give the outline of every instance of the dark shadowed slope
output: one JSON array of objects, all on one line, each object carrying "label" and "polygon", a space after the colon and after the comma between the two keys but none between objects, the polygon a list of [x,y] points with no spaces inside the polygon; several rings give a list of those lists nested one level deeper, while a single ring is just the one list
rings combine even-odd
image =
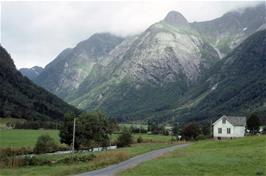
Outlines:
[{"label": "dark shadowed slope", "polygon": [[193,102],[194,104],[191,109],[187,109],[179,112],[183,118],[187,120],[196,119],[214,118],[222,114],[239,114],[247,115],[247,113],[256,112],[266,115],[266,30],[263,31],[260,31],[254,34],[247,39],[238,47],[224,59],[217,63],[210,73],[208,78],[199,86],[189,93],[190,100],[184,100],[183,104],[190,104],[187,102]]},{"label": "dark shadowed slope", "polygon": [[5,117],[10,116],[18,118],[33,119],[62,119],[64,113],[69,111],[78,112],[77,109],[69,105],[54,95],[39,87],[32,83],[29,79],[25,77],[18,71],[17,71],[12,59],[5,49],[0,45],[0,117]]}]

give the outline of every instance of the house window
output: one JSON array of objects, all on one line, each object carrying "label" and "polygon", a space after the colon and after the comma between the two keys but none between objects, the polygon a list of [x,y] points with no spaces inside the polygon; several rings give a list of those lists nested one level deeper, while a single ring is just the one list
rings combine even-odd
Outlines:
[{"label": "house window", "polygon": [[227,128],[227,134],[231,134],[231,128]]},{"label": "house window", "polygon": [[218,128],[218,134],[222,134],[222,128]]},{"label": "house window", "polygon": [[222,120],[223,125],[224,124],[226,123],[226,119],[224,117]]}]

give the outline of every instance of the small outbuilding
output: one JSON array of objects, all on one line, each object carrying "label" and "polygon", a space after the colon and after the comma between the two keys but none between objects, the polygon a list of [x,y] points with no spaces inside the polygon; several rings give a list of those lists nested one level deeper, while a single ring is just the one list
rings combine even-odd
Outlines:
[{"label": "small outbuilding", "polygon": [[245,133],[246,123],[246,117],[242,116],[230,116],[224,115],[221,117],[211,125],[213,125],[213,137],[219,139],[225,138],[229,138],[244,137]]}]

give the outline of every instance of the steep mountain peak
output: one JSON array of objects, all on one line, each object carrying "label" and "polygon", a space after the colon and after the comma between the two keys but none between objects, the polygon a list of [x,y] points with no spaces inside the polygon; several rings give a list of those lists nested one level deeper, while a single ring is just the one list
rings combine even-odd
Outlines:
[{"label": "steep mountain peak", "polygon": [[170,11],[164,19],[164,21],[168,22],[169,24],[181,26],[185,26],[189,25],[189,24],[185,17],[180,13],[176,11]]}]

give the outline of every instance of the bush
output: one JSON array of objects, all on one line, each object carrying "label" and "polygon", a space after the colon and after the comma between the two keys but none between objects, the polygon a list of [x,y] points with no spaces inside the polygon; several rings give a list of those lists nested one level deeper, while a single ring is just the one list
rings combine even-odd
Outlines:
[{"label": "bush", "polygon": [[86,162],[90,161],[96,157],[94,154],[89,154],[91,155],[77,155],[69,156],[58,161],[58,163],[70,164],[73,163]]},{"label": "bush", "polygon": [[260,120],[256,114],[251,114],[249,118],[247,120],[247,129],[251,131],[250,132],[251,134],[255,134],[259,132],[260,122]]},{"label": "bush", "polygon": [[0,166],[3,167],[7,167],[12,168],[26,166],[49,165],[53,162],[45,158],[38,158],[35,156],[10,156],[12,157],[1,158],[0,162]]},{"label": "bush", "polygon": [[26,156],[23,158],[20,159],[24,162],[22,162],[24,166],[35,166],[48,165],[52,164],[52,161],[46,158],[41,158],[34,156]]},{"label": "bush", "polygon": [[137,139],[137,143],[142,143],[143,141],[143,139],[140,135]]},{"label": "bush", "polygon": [[122,133],[121,136],[120,134],[117,140],[117,145],[118,147],[122,147],[131,146],[129,145],[133,143],[133,138],[131,132],[127,129],[125,128]]},{"label": "bush", "polygon": [[204,140],[209,138],[210,137],[202,134],[201,134],[195,138],[198,140]]},{"label": "bush", "polygon": [[7,147],[9,148],[4,148],[0,149],[0,158],[11,156],[22,155],[31,154],[33,153],[33,149],[29,147],[13,148]]},{"label": "bush", "polygon": [[57,145],[54,139],[47,134],[45,135],[43,135],[39,137],[36,144],[34,149],[34,153],[40,154],[42,153],[46,153],[53,152],[57,150]]},{"label": "bush", "polygon": [[200,135],[201,131],[199,125],[196,123],[191,123],[187,124],[182,130],[181,133],[183,138],[187,140],[196,140],[199,135]]}]

